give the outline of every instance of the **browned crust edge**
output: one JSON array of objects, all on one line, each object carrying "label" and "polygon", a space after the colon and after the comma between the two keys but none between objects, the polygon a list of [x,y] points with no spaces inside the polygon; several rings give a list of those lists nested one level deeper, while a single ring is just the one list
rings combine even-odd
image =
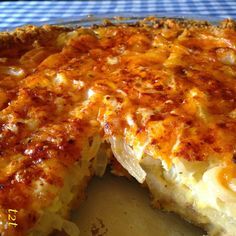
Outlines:
[{"label": "browned crust edge", "polygon": [[[68,27],[61,25],[45,25],[41,26],[27,25],[26,26],[20,27],[11,32],[0,32],[0,50],[7,49],[11,47],[18,47],[23,45],[32,44],[36,40],[40,42],[46,42],[51,39],[54,38],[63,32],[68,32],[73,30],[73,27]],[[222,20],[218,25],[213,25],[206,21],[181,19],[161,18],[150,16],[131,25],[143,25],[150,26],[150,23],[154,27],[159,28],[166,27],[170,28],[177,25],[182,28],[204,28],[215,27],[225,29],[231,29],[236,30],[236,21],[229,19]],[[114,25],[110,20],[105,20],[100,24],[104,26]],[[127,25],[127,23],[122,23],[122,19],[117,25]]]},{"label": "browned crust edge", "polygon": [[208,218],[195,210],[194,209],[191,205],[180,205],[175,201],[171,199],[166,200],[162,199],[154,199],[154,198],[151,193],[152,202],[152,206],[155,208],[160,209],[166,212],[170,212],[175,213],[181,217],[181,218],[190,223],[202,229],[207,232],[206,236],[217,236],[224,235],[223,229],[216,227],[210,222]]},{"label": "browned crust edge", "polygon": [[46,25],[38,27],[36,26],[31,25],[27,25],[27,26],[20,27],[11,32],[0,32],[0,50],[9,49],[7,48],[16,47],[20,47],[25,45],[29,45],[33,43],[36,40],[42,43],[46,42],[56,37],[61,33],[63,32],[67,32],[71,30],[69,27],[59,26]]},{"label": "browned crust edge", "polygon": [[166,212],[174,212],[178,214],[182,218],[188,222],[197,226],[209,232],[210,225],[206,217],[205,217],[201,215],[197,212],[190,206],[184,207],[184,212],[178,204],[177,202],[173,201],[155,200],[153,199],[152,206],[155,208],[160,209]]}]

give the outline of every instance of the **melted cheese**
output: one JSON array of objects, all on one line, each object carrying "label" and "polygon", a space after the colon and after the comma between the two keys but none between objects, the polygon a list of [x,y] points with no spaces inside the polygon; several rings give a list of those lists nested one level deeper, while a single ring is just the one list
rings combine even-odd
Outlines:
[{"label": "melted cheese", "polygon": [[[41,209],[48,208],[62,188],[67,171],[75,162],[83,160],[92,161],[95,156],[101,142],[110,141],[115,156],[141,182],[145,181],[145,173],[139,164],[146,154],[156,160],[160,160],[166,171],[171,171],[176,161],[191,163],[203,163],[204,168],[196,169],[195,175],[216,184],[217,192],[222,192],[222,184],[229,187],[234,193],[235,165],[236,126],[235,121],[236,75],[235,59],[236,31],[232,27],[220,28],[212,26],[189,26],[168,20],[150,26],[149,23],[135,26],[125,25],[78,29],[68,33],[64,32],[52,41],[41,43],[37,41],[21,50],[13,48],[0,53],[0,141],[0,168],[8,171],[1,175],[0,208],[12,207],[24,212],[18,218],[23,233],[34,225],[38,215],[34,215],[30,221],[26,220],[29,212],[37,212]],[[47,192],[43,199],[31,192],[39,178],[55,187],[55,191]],[[219,168],[224,172],[207,178],[212,166]],[[12,235],[18,235],[14,229],[5,229],[0,225],[1,233],[5,230]],[[32,210],[31,202],[38,202],[37,206]],[[185,172],[191,172],[191,168],[187,167]],[[127,157],[122,159],[123,154]]]}]

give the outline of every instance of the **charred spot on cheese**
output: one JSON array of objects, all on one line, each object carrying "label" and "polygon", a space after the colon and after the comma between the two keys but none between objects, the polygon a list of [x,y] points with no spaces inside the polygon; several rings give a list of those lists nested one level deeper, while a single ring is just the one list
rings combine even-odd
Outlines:
[{"label": "charred spot on cheese", "polygon": [[233,163],[235,163],[236,165],[236,151],[234,150],[232,159]]}]

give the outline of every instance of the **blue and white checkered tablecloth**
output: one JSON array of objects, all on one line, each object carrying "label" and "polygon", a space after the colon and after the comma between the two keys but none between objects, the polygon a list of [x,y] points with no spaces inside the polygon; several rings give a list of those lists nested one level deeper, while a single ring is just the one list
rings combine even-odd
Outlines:
[{"label": "blue and white checkered tablecloth", "polygon": [[129,12],[142,13],[144,12],[157,13],[171,12],[180,15],[192,14],[193,15],[213,16],[223,18],[236,18],[236,0],[105,0],[73,1],[0,1],[0,30],[2,30],[13,27],[34,22],[42,22],[44,21],[61,19],[71,17],[75,18],[90,14]]}]

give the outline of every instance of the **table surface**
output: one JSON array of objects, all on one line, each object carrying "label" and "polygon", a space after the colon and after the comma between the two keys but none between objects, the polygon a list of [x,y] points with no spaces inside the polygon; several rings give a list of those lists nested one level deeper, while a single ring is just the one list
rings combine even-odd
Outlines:
[{"label": "table surface", "polygon": [[89,14],[100,14],[126,12],[143,13],[162,13],[169,12],[177,14],[181,16],[186,14],[197,15],[210,16],[222,18],[236,18],[236,0],[96,0],[91,0],[87,1],[0,1],[0,30],[5,30],[9,28],[31,23],[53,20],[57,20],[70,17],[74,18],[88,15]]}]

